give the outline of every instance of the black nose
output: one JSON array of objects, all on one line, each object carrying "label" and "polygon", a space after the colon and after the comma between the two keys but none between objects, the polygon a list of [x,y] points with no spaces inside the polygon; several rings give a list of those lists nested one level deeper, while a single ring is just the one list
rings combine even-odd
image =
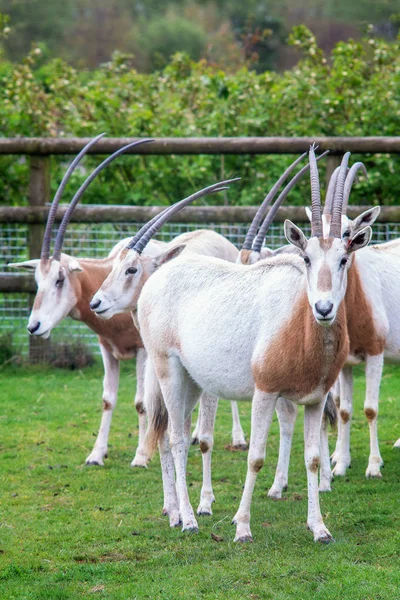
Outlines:
[{"label": "black nose", "polygon": [[34,334],[40,327],[41,323],[40,322],[36,322],[34,325],[28,326],[27,327],[28,330],[30,334]]},{"label": "black nose", "polygon": [[334,304],[328,301],[319,301],[315,304],[315,308],[318,314],[320,314],[323,318],[327,317],[332,310]]},{"label": "black nose", "polygon": [[101,302],[102,301],[98,299],[96,300],[92,300],[92,303],[91,301],[90,306],[91,310],[95,310],[96,309],[100,306]]}]

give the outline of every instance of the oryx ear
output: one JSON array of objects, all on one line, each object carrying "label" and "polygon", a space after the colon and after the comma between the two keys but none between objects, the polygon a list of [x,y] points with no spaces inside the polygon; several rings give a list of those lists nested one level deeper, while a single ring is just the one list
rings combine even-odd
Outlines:
[{"label": "oryx ear", "polygon": [[352,229],[353,233],[368,226],[370,226],[375,222],[379,215],[381,210],[380,206],[376,206],[364,212],[353,220],[352,225]]},{"label": "oryx ear", "polygon": [[312,212],[310,207],[306,206],[305,209],[306,215],[308,219],[310,222],[311,224],[312,218]]},{"label": "oryx ear", "polygon": [[186,246],[184,243],[183,245],[179,245],[172,248],[168,250],[164,253],[159,255],[153,259],[153,265],[157,268],[158,268],[165,263],[177,257],[183,250]]},{"label": "oryx ear", "polygon": [[40,259],[33,259],[25,261],[14,263],[8,263],[7,266],[12,268],[19,269],[25,269],[31,272],[34,272],[39,264],[40,263]]},{"label": "oryx ear", "polygon": [[307,239],[301,229],[295,225],[289,220],[285,220],[284,225],[284,230],[285,236],[289,243],[297,247],[302,250],[305,250],[307,243]]},{"label": "oryx ear", "polygon": [[68,263],[68,270],[71,272],[82,272],[83,270],[79,263],[76,259],[70,259]]},{"label": "oryx ear", "polygon": [[347,244],[347,252],[350,253],[360,249],[366,246],[370,242],[372,235],[372,230],[370,227],[366,227],[361,230],[356,232],[353,232]]}]

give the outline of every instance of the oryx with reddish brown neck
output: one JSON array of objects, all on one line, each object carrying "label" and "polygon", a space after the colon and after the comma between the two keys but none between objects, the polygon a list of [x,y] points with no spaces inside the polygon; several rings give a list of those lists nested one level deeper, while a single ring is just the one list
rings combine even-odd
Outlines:
[{"label": "oryx with reddish brown neck", "polygon": [[[235,518],[237,541],[250,540],[250,505],[257,474],[264,462],[268,431],[279,394],[305,407],[305,459],[309,491],[308,524],[316,540],[326,542],[332,538],[323,521],[319,506],[318,487],[319,445],[321,418],[326,397],[347,356],[349,347],[344,304],[347,282],[347,260],[351,254],[369,242],[372,229],[366,228],[343,242],[340,233],[340,217],[348,155],[344,157],[334,200],[330,236],[323,240],[318,174],[314,151],[311,147],[310,154],[313,222],[311,239],[307,240],[300,229],[286,220],[285,230],[288,240],[299,248],[302,256],[290,255],[261,260],[257,264],[245,266],[207,257],[181,256],[165,265],[146,282],[138,302],[138,320],[142,337],[149,357],[145,368],[154,370],[162,392],[148,404],[145,391],[145,402],[149,418],[149,430],[146,437],[149,451],[165,432],[165,406],[168,412],[169,433],[179,489],[179,507],[184,530],[198,529],[187,491],[184,424],[202,390],[214,395],[236,399],[253,398],[252,424],[247,476],[242,501]],[[326,283],[329,269],[331,285]]]},{"label": "oryx with reddish brown neck", "polygon": [[[139,418],[139,445],[132,466],[146,466],[147,458],[143,450],[143,439],[146,426],[146,418],[143,408],[143,385],[145,352],[140,336],[129,315],[122,315],[108,322],[101,321],[95,317],[89,307],[92,296],[110,272],[115,256],[124,245],[124,241],[120,242],[105,259],[75,258],[61,252],[66,229],[71,218],[73,211],[84,191],[99,172],[118,156],[132,147],[151,140],[140,140],[119,150],[102,162],[86,180],[75,195],[64,215],[56,237],[52,256],[50,256],[51,234],[61,196],[72,173],[87,152],[102,136],[102,134],[88,143],[72,162],[65,175],[56,193],[50,209],[45,231],[40,258],[10,265],[11,267],[27,269],[34,272],[38,288],[28,325],[29,334],[39,337],[48,338],[55,327],[67,316],[83,322],[98,335],[104,367],[103,396],[103,410],[100,428],[93,450],[87,458],[86,463],[92,465],[104,465],[103,461],[107,453],[108,439],[113,410],[116,406],[119,378],[119,361],[136,357],[137,386],[135,404]],[[152,242],[149,252],[155,256],[161,253],[164,244],[160,242]]]}]

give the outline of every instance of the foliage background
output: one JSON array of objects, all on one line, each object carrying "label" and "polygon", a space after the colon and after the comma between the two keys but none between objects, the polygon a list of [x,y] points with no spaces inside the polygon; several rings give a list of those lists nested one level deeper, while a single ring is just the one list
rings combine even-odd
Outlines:
[{"label": "foliage background", "polygon": [[[90,0],[78,3],[68,0],[54,14],[48,1],[15,2],[0,1],[0,8],[8,9],[16,23],[0,16],[0,27],[3,43],[0,56],[0,136],[92,136],[104,130],[109,136],[197,137],[202,136],[350,136],[397,135],[400,117],[399,90],[400,57],[396,18],[388,19],[389,12],[398,8],[395,0],[372,5],[368,0],[357,4],[376,23],[367,27],[363,38],[339,41],[330,49],[319,46],[315,35],[304,25],[294,27],[284,48],[277,53],[281,57],[289,47],[297,62],[285,70],[264,70],[265,65],[279,68],[279,60],[274,59],[276,36],[256,31],[251,24],[274,18],[283,36],[293,16],[292,4],[287,0],[279,7],[272,1],[267,12],[264,2],[250,2],[245,11],[236,1],[166,3],[161,11],[159,3],[147,2],[145,13],[141,13],[139,3],[120,0],[96,5]],[[86,193],[84,201],[89,203],[144,204],[169,204],[197,188],[221,178],[241,175],[242,181],[228,197],[230,203],[257,204],[292,158],[283,156],[197,156],[131,157],[122,158],[96,180]],[[361,204],[396,204],[399,160],[395,155],[362,156],[369,170],[369,183],[362,179],[354,189],[351,202]],[[0,203],[20,204],[26,202],[28,166],[24,157],[0,157]],[[327,2],[308,0],[299,14],[305,21],[314,22],[321,37],[322,24],[326,18],[332,26],[346,18],[353,28],[361,13],[341,2],[329,7]],[[95,58],[83,53],[81,61],[74,59],[73,52],[79,53],[82,35],[88,47],[92,47],[89,24],[93,19],[103,25],[98,34],[112,44]],[[119,20],[126,18],[130,34],[150,62],[141,64],[137,56],[117,49],[107,61],[112,47],[134,49],[125,39],[121,29],[118,40],[113,33]],[[214,31],[221,25],[221,14],[230,22],[220,35],[221,45],[205,40],[208,51],[204,52],[204,22]],[[52,158],[52,186],[55,190],[69,157]],[[99,159],[87,157],[85,165],[72,179],[66,198]],[[289,203],[302,204],[308,191],[306,179],[292,191]],[[193,47],[168,57],[177,38],[184,47],[189,38]],[[222,203],[224,199],[215,195],[204,202]],[[108,5],[109,29],[104,29],[105,12]],[[39,11],[31,23],[29,15],[35,8]],[[25,56],[27,41],[34,43]],[[47,44],[34,42],[42,35]],[[135,27],[139,27],[144,37],[140,39]]]}]

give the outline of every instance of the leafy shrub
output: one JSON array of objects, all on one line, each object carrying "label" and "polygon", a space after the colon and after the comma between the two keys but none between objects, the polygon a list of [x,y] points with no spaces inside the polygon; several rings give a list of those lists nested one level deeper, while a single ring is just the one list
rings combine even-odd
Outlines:
[{"label": "leafy shrub", "polygon": [[[399,89],[400,85],[400,39],[390,42],[368,36],[360,42],[348,41],[337,44],[331,56],[325,56],[310,31],[302,26],[294,29],[289,42],[301,52],[301,61],[292,69],[282,74],[267,72],[259,74],[244,67],[231,75],[202,61],[194,62],[185,54],[179,53],[159,72],[143,75],[133,70],[129,56],[116,53],[111,61],[92,71],[78,71],[59,59],[47,61],[41,47],[34,48],[23,62],[10,67],[1,63],[0,114],[2,136],[91,136],[103,131],[112,136],[200,137],[205,136],[347,136],[396,135],[400,127]],[[106,169],[85,194],[85,203],[168,204],[185,196],[189,192],[221,178],[240,174],[242,180],[228,195],[229,202],[239,204],[257,204],[292,158],[283,156],[200,156],[195,157],[173,156],[150,156],[122,157],[110,169]],[[363,157],[369,171],[368,185],[363,180],[355,186],[352,203],[396,204],[400,161],[398,156],[371,155]],[[0,157],[0,195],[9,203],[21,203],[26,195],[27,165],[25,159]],[[291,192],[289,203],[303,204],[308,192],[307,178]],[[54,190],[65,167],[65,157],[52,157],[52,185]],[[84,176],[84,170],[75,174],[65,194],[67,200]],[[98,163],[100,158],[86,157],[85,169]],[[221,203],[223,199],[216,195],[203,201]]]}]

